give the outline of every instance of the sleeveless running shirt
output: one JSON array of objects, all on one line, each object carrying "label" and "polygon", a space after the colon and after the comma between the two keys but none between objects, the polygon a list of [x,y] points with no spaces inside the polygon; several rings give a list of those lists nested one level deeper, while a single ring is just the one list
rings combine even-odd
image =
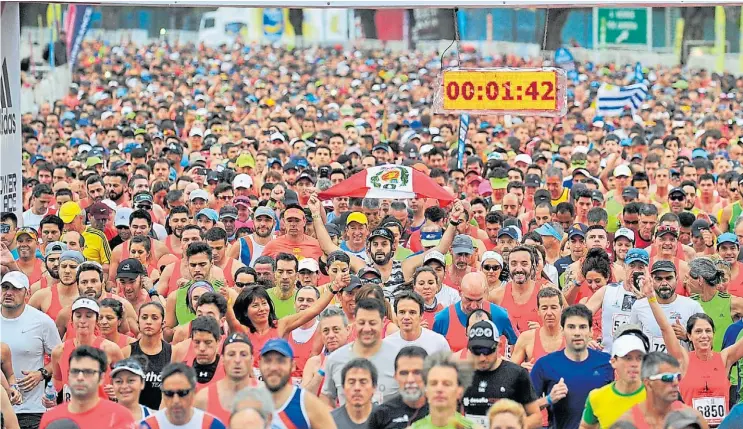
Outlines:
[{"label": "sleeveless running shirt", "polygon": [[720,353],[713,352],[711,360],[703,361],[692,351],[689,355],[689,363],[686,373],[679,384],[679,390],[684,403],[698,410],[710,425],[718,425],[728,413],[728,409],[730,390],[730,384],[724,363]]},{"label": "sleeveless running shirt", "polygon": [[284,404],[274,411],[272,425],[272,429],[310,429],[310,421],[305,404],[305,399],[306,391],[294,385],[292,393]]},{"label": "sleeveless running shirt", "polygon": [[513,294],[513,287],[511,282],[506,284],[503,298],[500,305],[508,311],[508,315],[511,322],[517,332],[522,332],[529,329],[529,322],[541,323],[541,319],[537,311],[537,297],[539,290],[536,284],[535,284],[527,302],[522,304],[518,304],[514,301]]},{"label": "sleeveless running shirt", "polygon": [[157,410],[160,406],[162,396],[160,388],[161,386],[161,379],[160,375],[163,368],[170,362],[172,353],[172,348],[171,344],[161,340],[162,348],[158,354],[152,355],[148,355],[142,350],[138,341],[131,344],[131,356],[145,356],[147,359],[147,364],[145,370],[145,386],[140,395],[140,403],[150,408]]},{"label": "sleeveless running shirt", "polygon": [[703,301],[700,294],[692,294],[691,298],[698,302],[702,307],[704,311],[714,322],[715,329],[713,341],[713,350],[716,352],[721,352],[724,335],[728,327],[733,323],[731,309],[731,297],[728,293],[718,291],[710,301]]}]

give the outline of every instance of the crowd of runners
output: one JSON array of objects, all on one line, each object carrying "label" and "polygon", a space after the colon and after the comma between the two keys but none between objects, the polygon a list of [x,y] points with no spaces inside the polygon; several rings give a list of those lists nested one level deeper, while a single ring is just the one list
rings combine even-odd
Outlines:
[{"label": "crowd of runners", "polygon": [[[457,57],[320,47],[294,50],[246,45],[225,47],[109,45],[94,41],[84,43],[68,96],[22,115],[23,212],[0,214],[2,422],[4,428],[290,429],[579,428],[743,428],[740,401],[743,349],[743,267],[740,244],[743,239],[743,78],[681,68],[647,67],[641,71],[650,91],[641,105],[609,118],[596,115],[595,95],[602,82],[623,85],[637,78],[634,65],[579,63],[567,89],[569,106],[565,117],[485,115],[470,117],[463,159],[458,156],[459,116],[431,113],[436,76]],[[390,164],[422,172],[450,194],[452,199],[323,197],[321,193],[359,173]],[[470,53],[458,59],[464,67],[541,66],[541,61]]]}]

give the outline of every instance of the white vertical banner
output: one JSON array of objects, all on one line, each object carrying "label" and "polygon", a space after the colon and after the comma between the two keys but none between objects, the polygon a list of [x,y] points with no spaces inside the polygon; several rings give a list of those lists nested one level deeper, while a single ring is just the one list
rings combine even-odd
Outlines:
[{"label": "white vertical banner", "polygon": [[20,73],[20,35],[19,2],[1,2],[0,7],[0,155],[0,210],[4,212],[13,211],[21,222],[23,209],[21,164],[22,158],[20,97],[21,78]]}]

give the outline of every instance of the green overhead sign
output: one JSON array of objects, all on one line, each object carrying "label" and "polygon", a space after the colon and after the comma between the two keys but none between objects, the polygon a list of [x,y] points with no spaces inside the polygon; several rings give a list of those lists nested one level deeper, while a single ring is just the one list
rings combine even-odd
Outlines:
[{"label": "green overhead sign", "polygon": [[651,22],[651,8],[596,8],[594,11],[594,25],[597,25],[598,46],[626,45],[644,45],[648,46],[652,45],[650,28]]}]

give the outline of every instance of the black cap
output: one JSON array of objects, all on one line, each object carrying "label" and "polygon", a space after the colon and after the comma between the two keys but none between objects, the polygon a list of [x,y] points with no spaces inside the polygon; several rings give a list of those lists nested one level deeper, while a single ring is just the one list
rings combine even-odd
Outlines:
[{"label": "black cap", "polygon": [[686,195],[685,191],[682,188],[678,187],[677,187],[670,190],[668,195],[670,196],[674,194],[681,194],[685,196],[687,196]]},{"label": "black cap", "polygon": [[348,285],[342,289],[342,291],[347,292],[351,292],[358,288],[362,286],[361,281],[358,276],[354,275],[350,275],[350,281],[349,285]]},{"label": "black cap", "polygon": [[143,266],[139,260],[133,258],[129,258],[120,262],[117,271],[116,278],[136,279],[138,277],[147,274]]},{"label": "black cap", "polygon": [[602,202],[604,201],[604,196],[602,192],[598,190],[593,190],[591,195],[592,199],[592,200]]},{"label": "black cap", "polygon": [[711,224],[707,221],[703,219],[697,219],[692,223],[691,228],[691,233],[693,237],[700,237],[701,235],[701,231],[706,229],[707,230],[711,229]]},{"label": "black cap", "polygon": [[299,170],[295,163],[291,161],[290,161],[283,165],[283,171],[288,171],[292,169],[299,171]]},{"label": "black cap", "polygon": [[469,331],[467,347],[470,348],[476,347],[493,348],[497,347],[500,335],[498,329],[492,321],[484,320],[474,324]]},{"label": "black cap", "polygon": [[228,218],[237,219],[238,215],[238,211],[236,207],[232,206],[224,206],[220,209],[219,213],[219,217],[220,219],[224,218]]},{"label": "black cap", "polygon": [[325,226],[328,233],[331,237],[339,237],[342,235],[342,231],[340,227],[337,225],[333,223],[329,223],[325,225]]},{"label": "black cap", "polygon": [[541,181],[539,176],[535,174],[527,174],[524,181],[525,186],[530,187],[537,187],[537,188],[541,185]]},{"label": "black cap", "polygon": [[672,261],[663,260],[659,260],[652,264],[650,273],[653,274],[657,272],[671,272],[676,273],[676,267]]},{"label": "black cap", "polygon": [[210,170],[207,174],[207,182],[219,182],[221,179],[221,173],[213,170]]},{"label": "black cap", "polygon": [[384,227],[380,227],[374,229],[369,236],[367,240],[369,243],[373,239],[377,237],[381,237],[389,240],[391,243],[394,242],[394,235],[390,229]]},{"label": "black cap", "polygon": [[140,192],[134,196],[133,201],[134,204],[148,203],[151,204],[153,203],[153,199],[152,195],[148,192]]},{"label": "black cap", "polygon": [[367,266],[358,271],[358,276],[361,280],[365,280],[364,277],[369,274],[371,274],[380,279],[382,278],[382,276],[381,272],[377,269],[376,268]]},{"label": "black cap", "polygon": [[639,198],[639,192],[637,188],[632,186],[627,186],[622,192],[622,197],[625,198],[631,199],[635,199]]},{"label": "black cap", "polygon": [[315,184],[315,180],[313,176],[310,174],[306,172],[303,172],[296,178],[295,183],[297,183],[301,180],[305,179],[309,180],[312,184]]},{"label": "black cap", "polygon": [[551,195],[549,191],[545,189],[540,189],[535,192],[534,197],[534,201],[535,205],[537,205],[545,202],[551,204]]},{"label": "black cap", "polygon": [[588,228],[585,224],[579,223],[577,223],[572,225],[568,232],[568,238],[570,239],[575,236],[580,236],[584,238],[585,238],[586,234],[587,234]]}]

